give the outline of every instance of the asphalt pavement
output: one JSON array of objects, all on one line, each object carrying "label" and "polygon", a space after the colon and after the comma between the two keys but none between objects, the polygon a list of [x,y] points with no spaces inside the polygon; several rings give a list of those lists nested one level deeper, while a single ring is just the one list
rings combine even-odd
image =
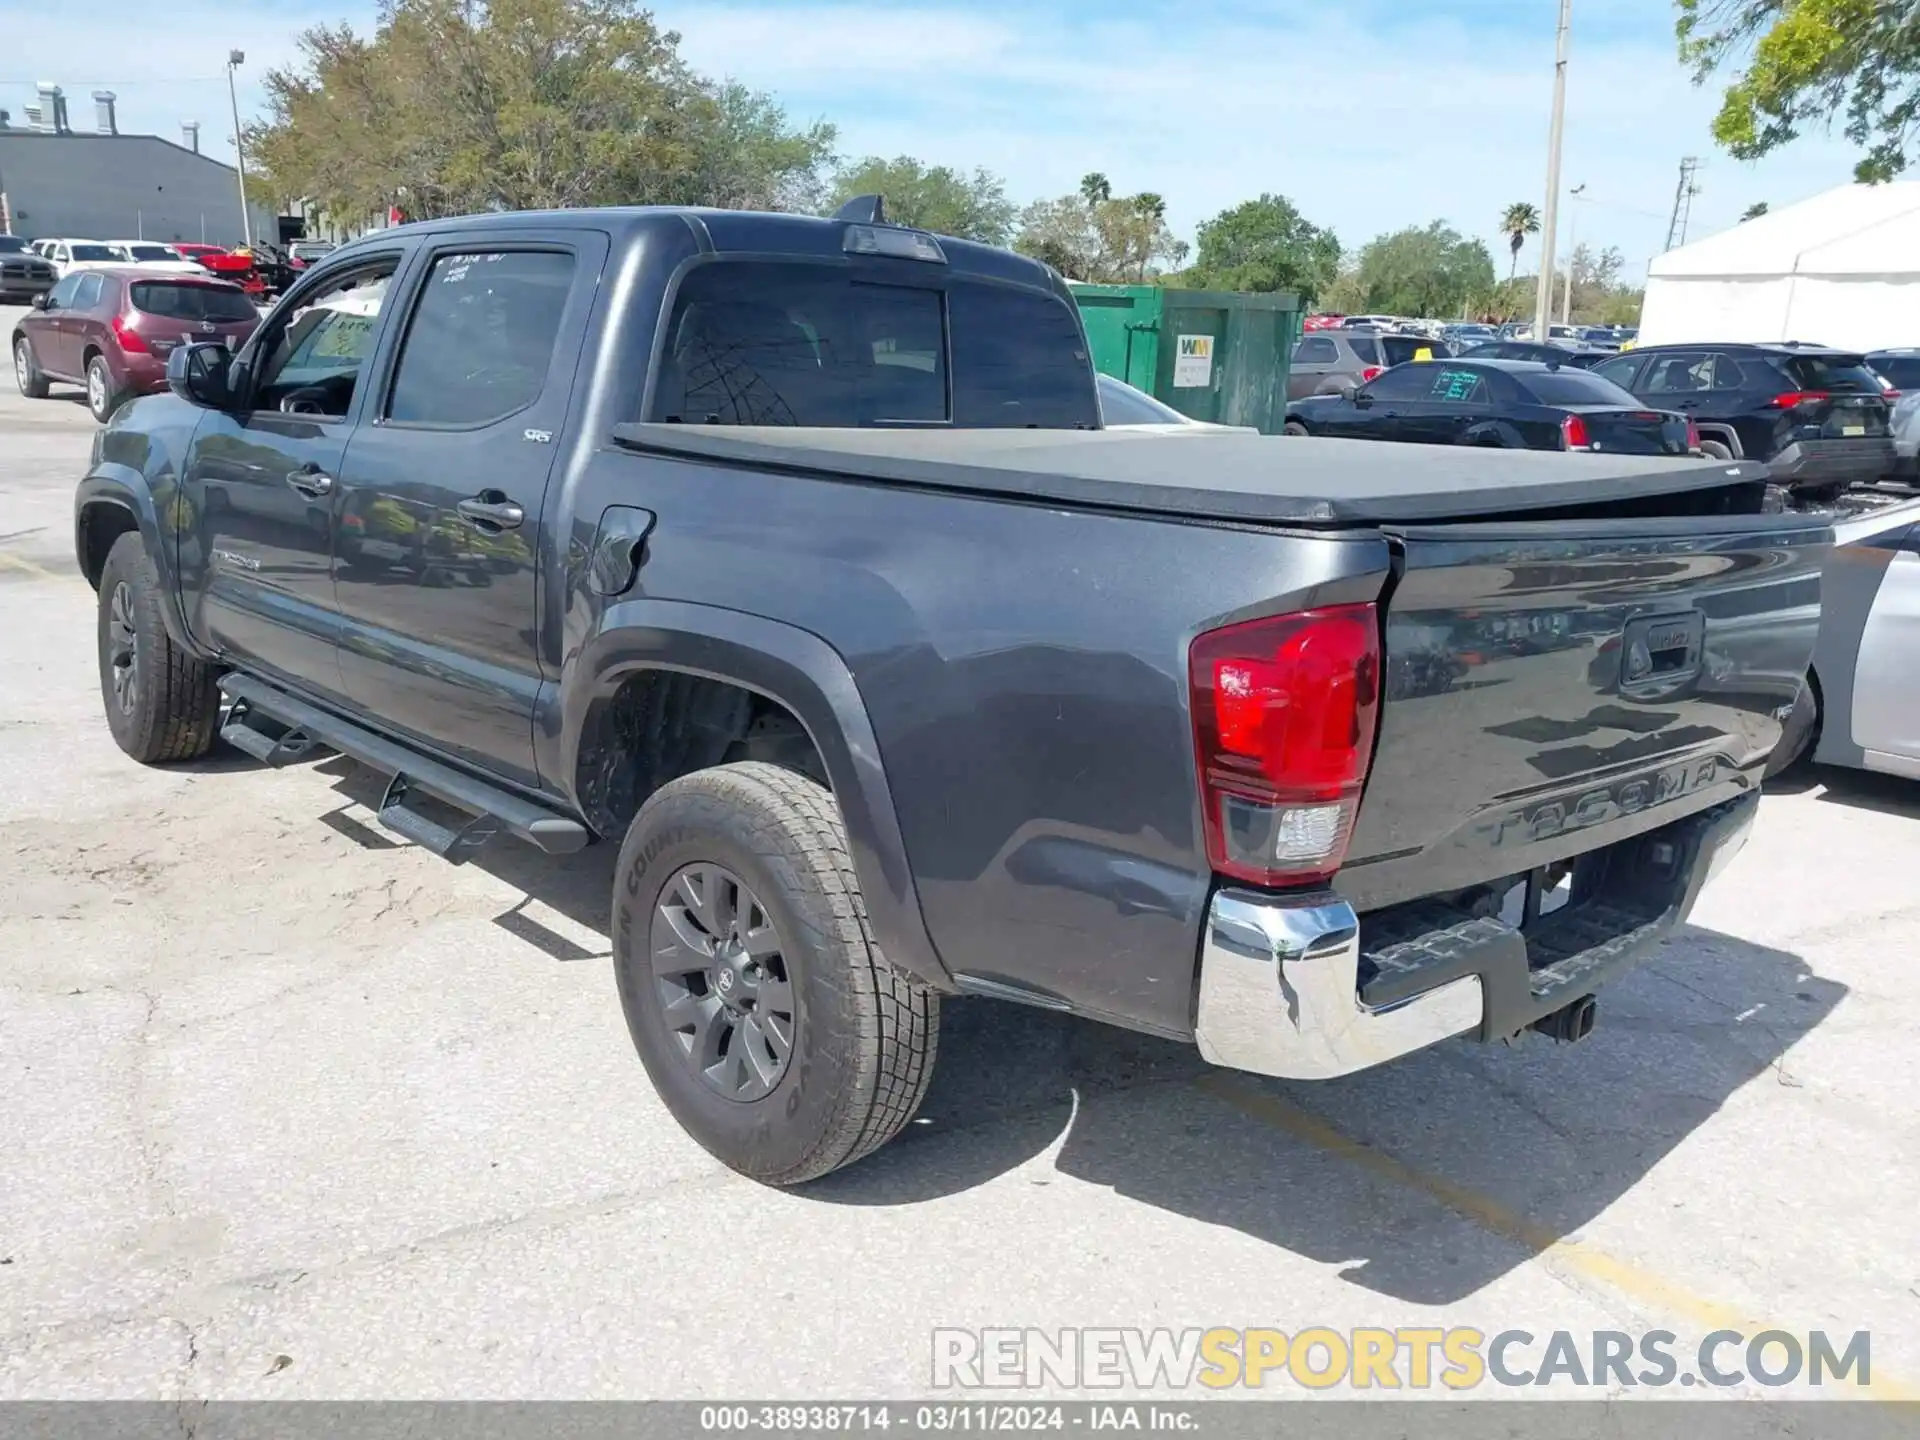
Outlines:
[{"label": "asphalt pavement", "polygon": [[633,1055],[616,1002],[605,934],[612,847],[557,861],[503,842],[454,869],[375,825],[376,783],[339,760],[268,771],[229,751],[165,770],[137,767],[115,749],[100,715],[92,594],[72,565],[70,499],[95,427],[73,391],[31,402],[0,393],[0,1267],[0,1397],[905,1397],[929,1394],[936,1327],[1474,1327],[1482,1330],[1676,1332],[1684,1349],[1717,1328],[1871,1333],[1874,1394],[1920,1394],[1920,1194],[1919,785],[1826,774],[1767,798],[1753,841],[1662,954],[1601,999],[1597,1031],[1577,1047],[1449,1044],[1390,1067],[1315,1087],[1211,1070],[1188,1048],[991,1001],[948,1006],[934,1091],[909,1133],[868,1162],[794,1193],[764,1190],[723,1170],[677,1130]]}]

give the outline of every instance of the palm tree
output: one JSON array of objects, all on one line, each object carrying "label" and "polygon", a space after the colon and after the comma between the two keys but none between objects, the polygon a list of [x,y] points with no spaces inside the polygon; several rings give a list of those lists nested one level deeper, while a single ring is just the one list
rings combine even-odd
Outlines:
[{"label": "palm tree", "polygon": [[1501,233],[1507,237],[1512,258],[1510,268],[1509,284],[1516,278],[1519,255],[1528,235],[1537,234],[1541,228],[1537,208],[1529,202],[1517,202],[1506,207],[1501,224]]},{"label": "palm tree", "polygon": [[1079,187],[1081,195],[1090,209],[1111,198],[1111,184],[1106,176],[1099,172],[1092,172],[1083,177]]}]

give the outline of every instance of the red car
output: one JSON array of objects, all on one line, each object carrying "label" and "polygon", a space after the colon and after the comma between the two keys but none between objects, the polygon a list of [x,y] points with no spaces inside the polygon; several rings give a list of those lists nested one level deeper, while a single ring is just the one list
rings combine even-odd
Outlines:
[{"label": "red car", "polygon": [[218,277],[238,285],[250,297],[258,298],[266,295],[267,285],[251,255],[237,252],[219,246],[197,243],[174,243],[172,248]]},{"label": "red car", "polygon": [[260,314],[240,288],[223,281],[129,267],[72,272],[62,279],[15,324],[10,345],[18,390],[29,398],[45,398],[53,381],[85,385],[90,412],[103,424],[128,397],[165,390],[167,355],[179,342],[219,341],[236,350],[258,324]]}]

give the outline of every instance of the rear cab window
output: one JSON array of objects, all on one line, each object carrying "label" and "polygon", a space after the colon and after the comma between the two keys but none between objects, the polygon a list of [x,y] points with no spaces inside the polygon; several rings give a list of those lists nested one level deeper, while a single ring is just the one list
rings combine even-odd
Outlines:
[{"label": "rear cab window", "polygon": [[1358,359],[1365,365],[1381,365],[1379,344],[1376,337],[1365,335],[1348,336],[1349,345]]},{"label": "rear cab window", "polygon": [[1541,403],[1550,406],[1589,406],[1598,405],[1642,408],[1632,395],[1610,380],[1591,372],[1575,369],[1525,374],[1514,378]]},{"label": "rear cab window", "polygon": [[941,288],[892,283],[844,267],[786,261],[720,260],[689,272],[675,297],[648,419],[670,423],[831,427],[938,425],[981,428],[1098,428],[1101,413],[1078,319],[1065,303],[1045,292],[957,276]]}]

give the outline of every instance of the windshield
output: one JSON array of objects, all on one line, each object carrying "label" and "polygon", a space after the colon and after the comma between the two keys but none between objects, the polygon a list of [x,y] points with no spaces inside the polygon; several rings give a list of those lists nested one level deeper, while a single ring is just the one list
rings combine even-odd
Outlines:
[{"label": "windshield", "polygon": [[76,262],[101,262],[112,261],[117,258],[109,246],[97,244],[76,244],[69,247],[71,259]]},{"label": "windshield", "polygon": [[1125,383],[1107,375],[1099,375],[1097,379],[1104,425],[1110,426],[1169,424],[1186,424],[1188,419],[1179,412]]},{"label": "windshield", "polygon": [[163,282],[140,282],[131,286],[132,303],[139,311],[166,318],[197,321],[231,322],[249,322],[257,319],[257,311],[244,294],[213,285]]},{"label": "windshield", "polygon": [[1831,393],[1880,394],[1883,387],[1860,355],[1796,355],[1785,358],[1782,365],[1798,386],[1807,391],[1822,391]]},{"label": "windshield", "polygon": [[1611,382],[1585,371],[1575,369],[1552,372],[1516,374],[1515,378],[1543,404],[1553,406],[1581,406],[1602,405],[1641,408],[1641,403],[1629,393]]},{"label": "windshield", "polygon": [[178,255],[166,246],[157,244],[135,244],[122,247],[135,262],[169,262],[178,260]]},{"label": "windshield", "polygon": [[27,253],[29,249],[27,242],[19,237],[9,236],[0,236],[0,253]]},{"label": "windshield", "polygon": [[1423,336],[1404,336],[1391,335],[1380,337],[1388,366],[1396,366],[1414,360],[1422,349],[1429,352],[1428,358],[1433,358],[1435,352],[1446,353],[1444,349],[1438,342]]}]

